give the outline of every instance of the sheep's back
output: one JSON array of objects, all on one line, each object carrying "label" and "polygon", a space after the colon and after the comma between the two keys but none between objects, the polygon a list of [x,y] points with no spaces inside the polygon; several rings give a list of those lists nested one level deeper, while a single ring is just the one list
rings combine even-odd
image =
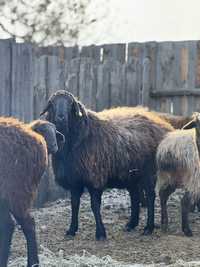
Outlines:
[{"label": "sheep's back", "polygon": [[99,113],[97,118],[89,114],[90,118],[89,128],[90,128],[88,136],[77,149],[75,153],[71,153],[67,160],[70,168],[67,173],[73,173],[72,177],[82,177],[85,183],[90,182],[97,187],[103,187],[108,183],[114,181],[114,183],[119,182],[122,186],[128,183],[130,179],[133,179],[138,176],[147,169],[147,161],[150,169],[154,168],[156,149],[165,134],[174,129],[168,123],[149,113],[142,110],[142,114],[135,112],[131,113],[131,108],[128,109],[128,113],[124,112],[125,108],[117,108],[117,112],[116,110],[110,112],[106,111]]},{"label": "sheep's back", "polygon": [[[129,146],[133,146],[133,149],[137,151],[141,157],[141,159],[146,157],[144,155],[150,154],[154,154],[157,147],[167,133],[175,129],[166,121],[162,119],[154,113],[148,111],[144,108],[138,107],[134,108],[128,107],[121,107],[108,110],[102,111],[99,116],[107,121],[114,126],[120,135],[126,137],[123,139],[128,140]],[[129,135],[129,138],[126,136]]]}]

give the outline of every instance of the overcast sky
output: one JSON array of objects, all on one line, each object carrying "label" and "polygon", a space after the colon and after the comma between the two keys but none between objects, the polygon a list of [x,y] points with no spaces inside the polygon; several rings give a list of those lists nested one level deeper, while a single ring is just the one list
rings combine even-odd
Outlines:
[{"label": "overcast sky", "polygon": [[[191,40],[200,39],[200,0],[92,0],[92,4],[89,10],[91,16],[97,14],[97,17],[104,17],[102,19],[82,32],[80,38],[79,42],[81,45],[123,42],[146,41],[185,40]],[[0,38],[7,36],[0,31]]]},{"label": "overcast sky", "polygon": [[100,21],[93,27],[82,34],[80,41],[84,43],[95,43],[126,42],[131,41],[172,40],[189,40],[200,39],[200,0],[107,0],[108,8],[107,16],[101,21]]}]

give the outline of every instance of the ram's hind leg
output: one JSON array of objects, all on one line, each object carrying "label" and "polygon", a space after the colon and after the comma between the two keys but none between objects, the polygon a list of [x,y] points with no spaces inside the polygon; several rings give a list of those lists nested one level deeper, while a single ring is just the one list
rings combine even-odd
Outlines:
[{"label": "ram's hind leg", "polygon": [[170,195],[175,191],[175,187],[170,185],[163,189],[161,188],[159,192],[160,201],[161,211],[161,230],[164,232],[166,232],[168,228],[168,220],[167,205],[167,201]]},{"label": "ram's hind leg", "polygon": [[183,197],[181,201],[182,220],[182,230],[186,236],[192,236],[192,232],[189,226],[188,218],[188,214],[191,208],[191,201],[189,195],[189,194],[190,193],[186,192]]},{"label": "ram's hind leg", "polygon": [[6,267],[8,259],[10,248],[12,237],[12,235],[14,231],[14,223],[10,215],[9,211],[5,202],[0,200],[0,266],[2,267]]},{"label": "ram's hind leg", "polygon": [[131,202],[131,216],[129,222],[126,224],[125,229],[125,230],[129,232],[135,228],[137,225],[138,227],[139,222],[140,202],[140,193],[138,185],[135,186],[135,187],[130,190],[129,191]]},{"label": "ram's hind leg", "polygon": [[89,189],[89,191],[91,199],[91,207],[95,218],[96,224],[96,239],[99,240],[105,240],[106,238],[106,233],[104,225],[102,220],[100,211],[101,205],[101,201],[102,191],[100,190],[95,189],[91,188],[93,189]]},{"label": "ram's hind leg", "polygon": [[155,181],[154,176],[150,176],[148,181],[147,178],[144,182],[144,189],[146,194],[147,204],[147,223],[144,229],[143,235],[148,235],[152,234],[153,231],[155,226],[154,225],[154,212],[155,194]]},{"label": "ram's hind leg", "polygon": [[18,223],[21,227],[27,242],[27,254],[28,262],[27,267],[36,266],[34,267],[39,266],[38,252],[37,247],[36,237],[35,230],[35,223],[34,218],[31,217],[30,214],[26,214],[23,218],[15,217]]}]

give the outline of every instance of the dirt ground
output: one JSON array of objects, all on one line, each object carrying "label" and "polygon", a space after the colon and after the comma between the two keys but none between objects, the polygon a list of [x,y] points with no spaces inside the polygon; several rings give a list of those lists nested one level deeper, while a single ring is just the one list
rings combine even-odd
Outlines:
[{"label": "dirt ground", "polygon": [[[189,238],[184,236],[181,231],[180,224],[180,194],[174,193],[168,202],[169,218],[169,230],[168,234],[163,234],[160,229],[156,229],[151,236],[142,236],[142,232],[146,218],[146,209],[141,209],[140,220],[140,225],[133,232],[129,233],[123,231],[124,226],[128,219],[130,211],[129,197],[126,191],[113,190],[105,192],[103,196],[102,211],[103,220],[107,231],[108,240],[104,242],[99,242],[95,241],[95,222],[90,207],[90,202],[88,194],[82,195],[80,214],[80,225],[78,235],[73,239],[66,239],[64,234],[69,225],[70,219],[70,200],[68,199],[50,203],[44,208],[38,210],[34,210],[33,214],[36,220],[37,228],[38,243],[47,248],[58,255],[60,250],[63,250],[65,256],[77,254],[82,255],[84,250],[99,257],[109,255],[115,260],[127,263],[159,263],[172,264],[179,259],[183,259],[185,261],[200,260],[200,255],[199,251],[200,243],[200,217],[197,211],[190,215],[191,227],[193,231],[193,237]],[[19,256],[25,256],[25,242],[21,232],[19,229],[15,231],[10,258],[15,259]],[[158,199],[156,201],[156,212],[155,216],[156,224],[159,224],[160,218],[160,209]]]}]

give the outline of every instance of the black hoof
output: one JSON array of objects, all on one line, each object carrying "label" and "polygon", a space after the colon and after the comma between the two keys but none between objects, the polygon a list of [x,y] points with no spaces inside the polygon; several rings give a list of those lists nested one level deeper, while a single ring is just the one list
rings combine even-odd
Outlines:
[{"label": "black hoof", "polygon": [[151,235],[153,232],[154,228],[149,228],[145,227],[143,233],[143,235],[148,236],[146,235]]},{"label": "black hoof", "polygon": [[147,204],[146,203],[142,203],[142,201],[140,204],[141,208],[147,208]]},{"label": "black hoof", "polygon": [[189,229],[184,229],[183,231],[185,235],[185,236],[189,237],[193,236],[192,231]]},{"label": "black hoof", "polygon": [[162,227],[158,224],[155,224],[154,227],[156,229],[160,229]]},{"label": "black hoof", "polygon": [[165,233],[168,231],[168,226],[164,224],[162,224],[161,226],[161,230],[164,234]]},{"label": "black hoof", "polygon": [[126,232],[130,232],[134,230],[136,226],[137,225],[130,224],[132,223],[127,223],[124,228],[125,233]]},{"label": "black hoof", "polygon": [[105,229],[102,229],[102,231],[97,231],[96,234],[96,240],[99,241],[105,241],[106,239],[106,234]]},{"label": "black hoof", "polygon": [[194,204],[190,209],[190,212],[193,213],[195,212],[195,208],[196,208]]},{"label": "black hoof", "polygon": [[98,237],[96,235],[96,241],[106,241],[107,240],[106,236],[102,236]]},{"label": "black hoof", "polygon": [[69,230],[67,230],[65,234],[66,237],[71,238],[75,237],[76,233],[76,232]]}]

